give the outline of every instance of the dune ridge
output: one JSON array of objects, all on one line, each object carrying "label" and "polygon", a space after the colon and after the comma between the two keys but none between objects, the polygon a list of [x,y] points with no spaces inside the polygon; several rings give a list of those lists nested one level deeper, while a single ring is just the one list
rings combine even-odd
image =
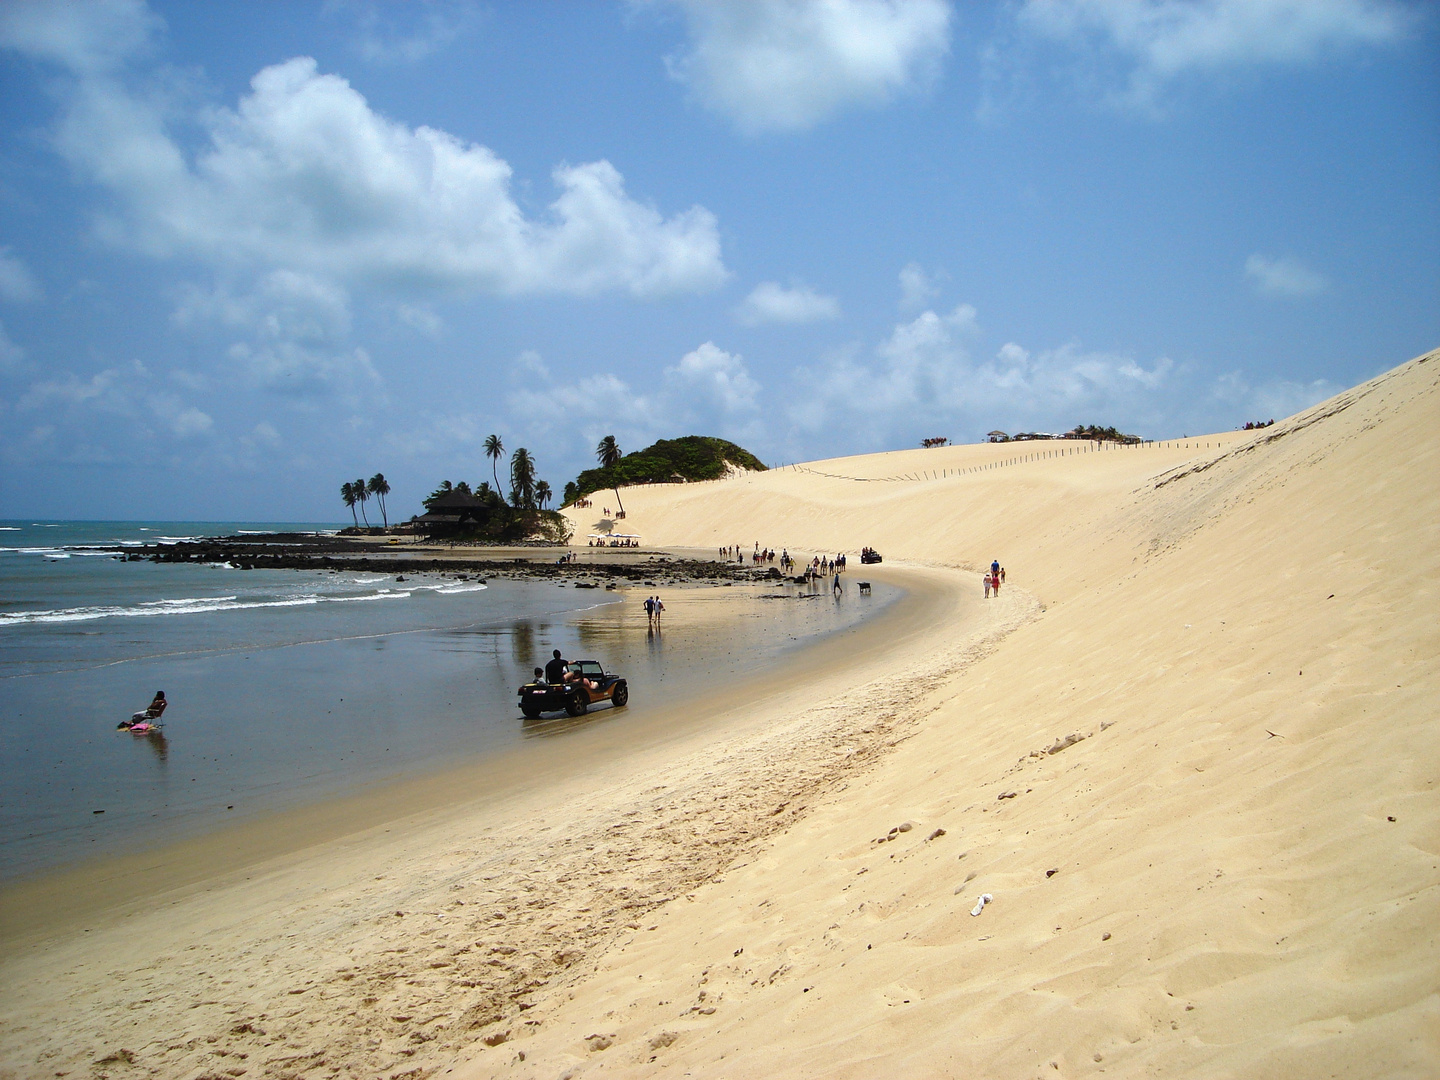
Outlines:
[{"label": "dune ridge", "polygon": [[[657,913],[655,925],[606,955],[594,973],[537,1006],[524,1042],[463,1056],[455,1076],[687,1075],[776,1077],[1169,1075],[1202,1077],[1433,1076],[1440,1072],[1440,718],[1436,718],[1440,567],[1440,352],[1432,352],[1265,430],[986,468],[1014,454],[1013,446],[962,446],[847,459],[700,486],[632,489],[626,496],[629,526],[654,542],[702,546],[756,542],[832,552],[872,544],[893,558],[977,571],[996,556],[1043,611],[990,653],[941,681],[934,713],[875,769],[763,844],[754,860]],[[867,483],[864,478],[903,475],[913,482]]]}]

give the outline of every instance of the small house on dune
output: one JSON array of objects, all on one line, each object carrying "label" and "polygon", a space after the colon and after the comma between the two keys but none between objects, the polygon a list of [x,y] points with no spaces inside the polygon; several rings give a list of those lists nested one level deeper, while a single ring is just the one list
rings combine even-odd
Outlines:
[{"label": "small house on dune", "polygon": [[999,430],[995,430],[988,433],[988,441],[992,443],[1005,442],[1010,440],[1010,436],[1004,432]]}]

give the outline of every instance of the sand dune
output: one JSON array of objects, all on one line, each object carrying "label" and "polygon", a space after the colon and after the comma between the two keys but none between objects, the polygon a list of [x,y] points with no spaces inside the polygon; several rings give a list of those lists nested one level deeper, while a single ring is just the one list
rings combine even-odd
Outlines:
[{"label": "sand dune", "polygon": [[[330,807],[304,844],[105,908],[106,891],[128,880],[88,878],[89,913],[7,942],[0,974],[0,1077],[573,1077],[659,1073],[713,1077],[1428,1076],[1440,1075],[1440,716],[1440,451],[1440,353],[1432,353],[1269,429],[1128,449],[986,444],[848,458],[705,484],[627,490],[628,526],[655,544],[704,548],[758,542],[805,553],[881,548],[887,577],[912,589],[904,607],[798,661],[793,676],[740,688],[696,723],[621,746],[598,732],[559,743],[553,771],[507,788],[494,773],[460,771],[382,809]],[[155,857],[208,866],[238,835]],[[979,569],[998,556],[1009,573],[1000,599],[982,600]]]},{"label": "sand dune", "polygon": [[[706,485],[627,491],[628,526],[655,542],[698,545],[762,543],[831,551],[873,544],[891,557],[972,571],[996,557],[1044,610],[992,651],[925,692],[928,715],[912,736],[847,791],[826,798],[723,877],[668,906],[582,978],[532,1011],[524,1039],[467,1055],[456,1076],[647,1075],[659,1069],[690,1076],[1426,1076],[1440,1075],[1440,715],[1440,451],[1440,353],[1431,353],[1271,428],[1151,447],[997,463],[1053,447],[969,446],[845,459]],[[977,917],[969,914],[983,892],[995,898]],[[1082,740],[1047,754],[1071,732]]]}]

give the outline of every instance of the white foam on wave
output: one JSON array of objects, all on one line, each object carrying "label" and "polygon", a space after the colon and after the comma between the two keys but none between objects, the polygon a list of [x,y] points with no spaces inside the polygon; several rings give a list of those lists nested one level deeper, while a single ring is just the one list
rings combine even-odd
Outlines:
[{"label": "white foam on wave", "polygon": [[7,613],[0,613],[0,626],[29,624],[78,622],[117,617],[149,617],[196,614],[224,611],[311,606],[324,603],[357,602],[403,599],[409,598],[410,592],[386,590],[372,594],[353,596],[323,596],[312,593],[300,594],[273,600],[240,600],[234,596],[146,601],[133,606],[106,605]]},{"label": "white foam on wave", "polygon": [[4,526],[0,526],[0,531],[23,531],[23,527]]}]

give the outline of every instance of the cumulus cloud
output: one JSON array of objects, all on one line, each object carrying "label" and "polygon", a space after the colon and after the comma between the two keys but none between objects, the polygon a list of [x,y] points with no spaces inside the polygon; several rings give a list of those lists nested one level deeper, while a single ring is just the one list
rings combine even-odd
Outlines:
[{"label": "cumulus cloud", "polygon": [[542,437],[561,454],[591,460],[594,446],[606,434],[614,434],[625,450],[635,450],[660,438],[702,431],[737,440],[755,438],[760,432],[762,386],[750,373],[742,357],[707,341],[662,370],[660,378],[638,387],[612,373],[596,373],[576,379],[561,378],[541,392],[530,388],[529,382],[512,392],[507,401],[511,421],[533,437]]},{"label": "cumulus cloud", "polygon": [[804,284],[793,281],[788,288],[776,282],[763,282],[756,286],[736,310],[736,317],[743,325],[754,326],[766,323],[805,323],[839,318],[841,313],[838,301],[832,297],[819,294]]},{"label": "cumulus cloud", "polygon": [[24,262],[12,254],[9,247],[0,247],[0,299],[12,303],[26,303],[41,299],[42,291],[38,283]]},{"label": "cumulus cloud", "polygon": [[1237,423],[1253,420],[1260,421],[1285,418],[1306,409],[1339,393],[1343,387],[1328,380],[1322,379],[1305,382],[1277,379],[1253,385],[1241,372],[1230,372],[1221,376],[1214,382],[1212,397],[1226,404]]},{"label": "cumulus cloud", "polygon": [[753,414],[760,385],[750,375],[740,355],[730,353],[707,341],[680,359],[679,363],[665,371],[667,387],[675,406],[684,414],[693,415],[707,410],[702,407],[707,405],[728,417],[740,414]]},{"label": "cumulus cloud", "polygon": [[207,414],[194,406],[181,406],[167,411],[169,427],[176,437],[186,439],[210,434],[214,427],[213,419]]},{"label": "cumulus cloud", "polygon": [[[188,255],[225,269],[284,269],[349,285],[380,284],[409,289],[516,294],[626,292],[641,298],[714,289],[726,279],[715,216],[697,206],[670,216],[627,195],[622,175],[606,160],[556,167],[551,176],[558,193],[543,215],[528,216],[511,195],[512,168],[491,150],[428,126],[410,127],[378,114],[344,78],[319,72],[315,60],[302,56],[261,70],[235,108],[210,108],[190,117],[203,133],[199,149],[190,154],[172,137],[165,112],[149,98],[130,91],[116,68],[153,35],[154,17],[136,4],[114,2],[89,5],[12,4],[0,29],[0,44],[63,66],[71,75],[55,145],[77,170],[113,193],[118,209],[102,228],[105,236],[161,256]],[[114,44],[94,28],[115,29]]]},{"label": "cumulus cloud", "polygon": [[1288,297],[1303,297],[1323,292],[1328,286],[1327,278],[1292,256],[1272,258],[1256,252],[1247,258],[1244,269],[1245,274],[1256,291],[1265,295]]},{"label": "cumulus cloud", "polygon": [[1164,87],[1179,76],[1270,64],[1302,64],[1342,51],[1390,44],[1402,38],[1414,20],[1411,10],[1393,0],[1026,0],[1015,15],[1020,31],[1060,44],[1093,61],[1115,65],[1123,72],[1124,88],[1114,97],[1131,105],[1150,106]]},{"label": "cumulus cloud", "polygon": [[938,295],[939,289],[935,282],[918,263],[912,262],[903,267],[899,275],[899,281],[901,292],[900,307],[902,311],[913,311],[925,306]]},{"label": "cumulus cloud", "polygon": [[946,315],[927,310],[912,320],[898,324],[867,360],[856,347],[831,356],[808,382],[814,389],[789,406],[790,421],[798,433],[814,437],[839,430],[869,446],[906,445],[922,435],[973,436],[1003,422],[1031,427],[1072,426],[1079,412],[1136,415],[1167,385],[1174,364],[1163,356],[1147,368],[1124,355],[1088,352],[1073,344],[1033,352],[1014,342],[1006,343],[991,360],[975,358],[972,351],[979,335],[976,309],[961,304]]},{"label": "cumulus cloud", "polygon": [[949,46],[951,11],[946,0],[754,0],[743,3],[714,3],[709,0],[674,0],[683,10],[690,38],[688,50],[666,60],[670,75],[686,85],[699,103],[727,117],[744,133],[805,130],[851,106],[878,106],[899,94],[926,89],[936,81]]}]

